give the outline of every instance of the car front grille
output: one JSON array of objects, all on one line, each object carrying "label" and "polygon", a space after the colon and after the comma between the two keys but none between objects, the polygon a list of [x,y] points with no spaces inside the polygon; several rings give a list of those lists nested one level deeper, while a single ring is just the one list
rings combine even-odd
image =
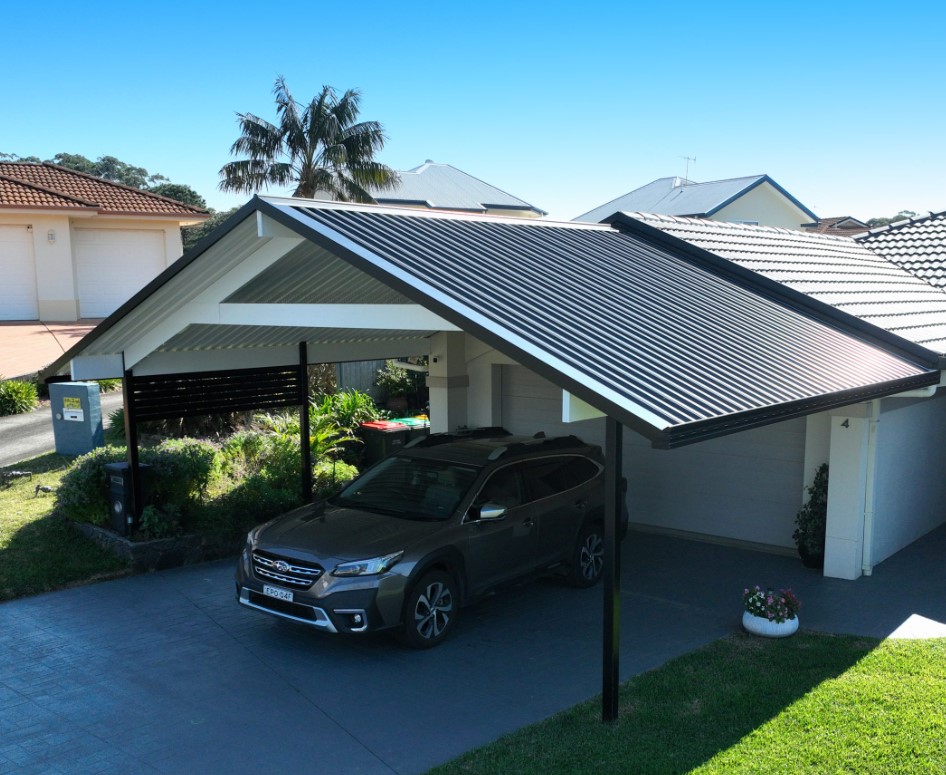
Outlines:
[{"label": "car front grille", "polygon": [[281,585],[297,589],[308,589],[324,573],[324,569],[316,564],[303,564],[298,561],[280,557],[266,553],[257,551],[253,553],[253,566],[254,574],[260,579],[273,581]]}]

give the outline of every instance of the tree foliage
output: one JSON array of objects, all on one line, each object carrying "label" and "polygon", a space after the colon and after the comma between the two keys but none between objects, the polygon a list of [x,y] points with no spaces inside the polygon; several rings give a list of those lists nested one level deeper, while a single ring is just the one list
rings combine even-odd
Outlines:
[{"label": "tree foliage", "polygon": [[896,222],[910,219],[917,216],[916,212],[909,210],[900,210],[895,216],[889,217],[877,217],[869,219],[867,222],[868,227],[875,228],[888,225]]},{"label": "tree foliage", "polygon": [[0,160],[4,160],[37,163],[51,163],[78,172],[137,189],[164,196],[182,203],[204,209],[208,208],[206,202],[190,185],[171,183],[164,175],[151,173],[145,168],[129,164],[109,155],[103,156],[94,161],[80,154],[64,153],[57,153],[51,159],[43,160],[35,156],[21,157],[15,154],[0,152]]},{"label": "tree foliage", "polygon": [[331,86],[326,86],[306,105],[293,98],[283,77],[276,78],[274,90],[278,121],[274,124],[251,113],[237,113],[241,134],[231,147],[231,155],[248,157],[226,164],[221,170],[220,190],[251,193],[270,186],[295,186],[293,194],[300,197],[326,196],[338,200],[370,203],[374,200],[368,189],[390,189],[397,181],[396,172],[374,159],[375,154],[383,148],[385,137],[382,125],[374,121],[358,121],[361,93],[351,88],[339,97]]}]

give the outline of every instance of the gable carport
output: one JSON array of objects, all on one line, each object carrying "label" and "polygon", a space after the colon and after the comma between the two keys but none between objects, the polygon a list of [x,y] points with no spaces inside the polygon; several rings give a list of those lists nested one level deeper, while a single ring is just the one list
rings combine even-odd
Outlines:
[{"label": "gable carport", "polygon": [[227,223],[168,269],[50,368],[50,374],[69,373],[73,379],[158,375],[293,365],[304,351],[309,362],[337,362],[420,354],[431,356],[431,413],[435,431],[466,424],[467,409],[475,399],[462,363],[451,357],[460,337],[469,336],[553,382],[567,393],[564,410],[571,416],[607,415],[607,484],[604,667],[604,718],[617,716],[618,558],[615,527],[620,497],[620,440],[624,425],[649,439],[655,447],[671,448],[815,412],[934,384],[940,379],[936,354],[685,244],[660,244],[607,225],[570,224],[363,207],[300,200],[256,197]]}]

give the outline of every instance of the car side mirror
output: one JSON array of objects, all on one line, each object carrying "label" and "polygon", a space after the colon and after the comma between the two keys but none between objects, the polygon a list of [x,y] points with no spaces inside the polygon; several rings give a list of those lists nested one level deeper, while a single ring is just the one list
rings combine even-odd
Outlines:
[{"label": "car side mirror", "polygon": [[480,507],[478,518],[481,521],[495,521],[501,519],[505,516],[507,509],[502,505],[492,502],[487,502]]}]

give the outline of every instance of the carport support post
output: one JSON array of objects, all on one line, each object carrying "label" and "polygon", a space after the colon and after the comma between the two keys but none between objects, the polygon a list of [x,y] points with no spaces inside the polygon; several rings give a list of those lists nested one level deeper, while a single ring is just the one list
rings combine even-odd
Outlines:
[{"label": "carport support post", "polygon": [[308,369],[307,342],[300,342],[299,347],[300,415],[300,436],[302,467],[302,493],[303,503],[311,503],[313,499],[313,489],[312,466],[310,434],[308,384]]},{"label": "carport support post", "polygon": [[142,483],[139,460],[139,447],[137,414],[134,396],[133,375],[131,370],[126,370],[124,374],[123,385],[124,430],[127,447],[127,460],[131,475],[129,479],[131,486],[132,516],[136,522],[141,516],[144,508]]},{"label": "carport support post", "polygon": [[618,719],[619,690],[620,602],[620,547],[618,539],[618,521],[622,512],[621,501],[624,496],[621,481],[623,444],[622,439],[623,426],[609,415],[606,421],[605,456],[605,498],[604,555],[604,606],[602,720],[607,723]]}]

